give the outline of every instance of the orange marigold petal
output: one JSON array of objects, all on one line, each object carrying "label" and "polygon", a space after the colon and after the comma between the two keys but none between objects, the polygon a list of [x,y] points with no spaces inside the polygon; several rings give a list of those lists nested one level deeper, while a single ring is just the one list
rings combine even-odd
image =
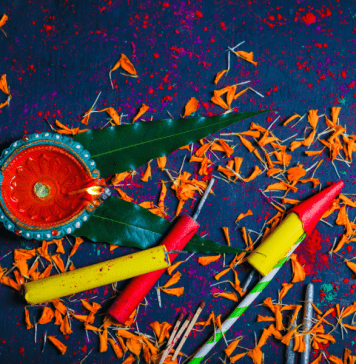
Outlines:
[{"label": "orange marigold petal", "polygon": [[4,101],[6,102],[0,103],[0,109],[8,105],[8,101]]},{"label": "orange marigold petal", "polygon": [[94,302],[91,304],[88,302],[82,299],[81,298],[81,302],[84,308],[91,312],[95,314],[101,307],[101,305],[95,302]]},{"label": "orange marigold petal", "polygon": [[114,185],[116,185],[123,181],[124,179],[130,175],[130,173],[128,172],[121,172],[123,173],[115,174],[116,175],[112,178],[111,183]]},{"label": "orange marigold petal", "polygon": [[249,90],[249,88],[245,88],[247,89],[244,89],[240,91],[234,95],[234,100],[236,100],[238,98],[247,91]]},{"label": "orange marigold petal", "polygon": [[319,364],[321,362],[322,358],[322,353],[321,353],[309,364]]},{"label": "orange marigold petal", "polygon": [[47,266],[44,271],[40,274],[39,279],[46,278],[50,276],[53,265],[51,264]]},{"label": "orange marigold petal", "polygon": [[305,151],[305,154],[308,156],[312,156],[321,154],[324,150],[326,148],[321,149],[323,150],[313,151]]},{"label": "orange marigold petal", "polygon": [[337,125],[337,123],[339,115],[341,108],[342,107],[332,107],[331,110],[332,126],[333,127]]},{"label": "orange marigold petal", "polygon": [[318,110],[310,110],[308,113],[308,121],[310,125],[314,130],[316,129],[319,118],[318,114]]},{"label": "orange marigold petal", "polygon": [[138,357],[140,356],[142,349],[142,345],[141,341],[135,338],[130,338],[126,341],[126,345],[130,352],[134,354]]},{"label": "orange marigold petal", "polygon": [[179,261],[175,263],[168,268],[167,271],[167,272],[170,276],[176,268],[181,264],[185,262],[186,261]]},{"label": "orange marigold petal", "polygon": [[207,144],[203,144],[195,153],[196,156],[198,157],[202,157],[205,153],[211,146],[211,143],[205,143]]},{"label": "orange marigold petal", "polygon": [[236,355],[232,357],[230,357],[231,364],[232,363],[234,363],[243,357],[248,353],[246,351],[245,353],[241,353]]},{"label": "orange marigold petal", "polygon": [[224,234],[227,241],[228,246],[231,246],[230,238],[229,233],[229,229],[230,228],[226,227],[221,228],[223,229]]},{"label": "orange marigold petal", "polygon": [[306,172],[302,165],[298,165],[295,167],[293,167],[287,170],[287,178],[289,182],[293,182],[297,181],[301,178],[305,176]]},{"label": "orange marigold petal", "polygon": [[43,310],[42,314],[38,322],[36,323],[41,324],[45,324],[51,321],[52,321],[53,317],[54,317],[54,313],[52,309],[46,306],[45,306]]},{"label": "orange marigold petal", "polygon": [[297,259],[297,255],[296,254],[292,254],[291,256],[291,260],[293,273],[294,274],[293,277],[292,283],[295,283],[300,282],[304,280],[306,275],[304,269]]},{"label": "orange marigold petal", "polygon": [[51,301],[53,305],[56,309],[57,310],[63,315],[65,315],[67,311],[67,307],[61,302],[59,298],[55,299],[54,299]]},{"label": "orange marigold petal", "polygon": [[296,328],[292,328],[294,329],[290,330],[287,334],[282,337],[281,342],[286,345],[289,345],[289,343],[293,336],[296,330]]},{"label": "orange marigold petal", "polygon": [[137,75],[137,71],[135,69],[133,65],[130,61],[125,54],[121,54],[121,57],[119,61],[120,63],[121,68],[122,68],[127,72],[132,75]]},{"label": "orange marigold petal", "polygon": [[345,260],[345,262],[349,269],[352,270],[356,275],[356,263],[354,263],[350,261]]},{"label": "orange marigold petal", "polygon": [[302,116],[299,116],[301,115],[295,114],[293,115],[286,120],[283,124],[283,126],[285,126],[290,122],[295,119]]},{"label": "orange marigold petal", "polygon": [[237,218],[235,222],[237,222],[248,216],[253,216],[253,213],[251,209],[250,209],[245,213],[240,213]]},{"label": "orange marigold petal", "polygon": [[136,115],[133,119],[133,123],[134,122],[137,120],[144,114],[149,110],[149,106],[148,106],[143,103],[140,109]]},{"label": "orange marigold petal", "polygon": [[256,346],[258,347],[256,347],[252,349],[247,352],[247,356],[248,356],[252,359],[254,364],[262,364],[263,362],[263,354],[260,348],[260,347]]},{"label": "orange marigold petal", "polygon": [[114,339],[110,338],[107,339],[115,353],[118,359],[122,358],[123,354],[124,354],[120,346]]},{"label": "orange marigold petal", "polygon": [[199,257],[198,259],[198,263],[204,266],[205,266],[213,262],[215,262],[219,260],[221,256],[221,254],[214,256],[207,256]]},{"label": "orange marigold petal", "polygon": [[25,320],[27,329],[30,329],[34,327],[34,325],[32,325],[30,319],[29,312],[26,307],[24,308],[25,312]]},{"label": "orange marigold petal", "polygon": [[328,358],[329,361],[335,364],[343,364],[343,361],[335,356],[334,355],[330,355]]},{"label": "orange marigold petal", "polygon": [[233,352],[242,339],[242,337],[237,339],[236,339],[231,342],[224,350],[225,353],[229,358]]},{"label": "orange marigold petal", "polygon": [[224,70],[219,72],[218,72],[215,77],[214,82],[216,84],[218,83],[221,78],[227,71],[228,70]]},{"label": "orange marigold petal", "polygon": [[249,141],[240,135],[239,136],[239,137],[242,143],[249,151],[249,152],[253,152],[255,148],[253,146]]},{"label": "orange marigold petal", "polygon": [[283,283],[282,286],[283,287],[280,292],[279,297],[280,300],[282,300],[290,289],[294,286],[293,285],[292,283]]},{"label": "orange marigold petal", "polygon": [[194,97],[192,97],[187,103],[185,106],[185,111],[183,117],[184,119],[187,116],[189,116],[196,111],[199,106],[199,104],[198,100]]},{"label": "orange marigold petal", "polygon": [[114,121],[115,125],[119,125],[121,124],[120,119],[120,117],[116,111],[113,107],[110,107],[106,109],[106,111],[112,119]]},{"label": "orange marigold petal", "polygon": [[250,136],[257,139],[259,138],[261,133],[260,132],[260,131],[249,130],[247,131],[239,133],[242,135]]},{"label": "orange marigold petal", "polygon": [[61,313],[56,309],[54,313],[55,322],[53,323],[56,325],[62,325],[63,319]]},{"label": "orange marigold petal", "polygon": [[119,194],[121,199],[126,200],[124,201],[132,202],[133,200],[133,198],[129,197],[126,193],[119,188],[115,188],[115,189]]},{"label": "orange marigold petal", "polygon": [[298,181],[302,183],[306,183],[310,182],[312,183],[314,188],[318,186],[320,183],[319,179],[317,178],[310,178],[306,179],[302,179]]},{"label": "orange marigold petal", "polygon": [[245,60],[250,63],[255,64],[253,65],[257,66],[257,62],[253,61],[253,52],[248,52],[250,53],[243,51],[235,51],[237,52],[233,52],[241,58]]},{"label": "orange marigold petal", "polygon": [[130,355],[130,356],[126,358],[126,360],[121,364],[131,364],[136,360],[134,356],[131,354]]},{"label": "orange marigold petal", "polygon": [[231,104],[234,99],[234,97],[236,90],[237,86],[233,86],[228,90],[227,94],[226,99],[228,107],[231,109]]},{"label": "orange marigold petal", "polygon": [[53,336],[47,336],[47,340],[48,338],[57,348],[62,354],[63,356],[66,353],[67,347],[61,342]]},{"label": "orange marigold petal", "polygon": [[268,316],[264,316],[258,315],[257,318],[257,322],[274,322],[275,320],[275,318],[273,317]]},{"label": "orange marigold petal", "polygon": [[148,182],[148,179],[151,178],[151,170],[150,161],[147,166],[147,168],[142,178],[141,177],[141,181]]},{"label": "orange marigold petal", "polygon": [[251,175],[247,178],[243,179],[244,182],[249,182],[255,179],[258,175],[262,173],[262,171],[257,165],[256,167],[255,165],[254,170]]},{"label": "orange marigold petal", "polygon": [[168,287],[168,289],[162,288],[161,290],[165,293],[169,294],[171,296],[177,296],[177,297],[181,296],[184,292],[184,287],[179,287],[181,288],[173,288],[169,289]]},{"label": "orange marigold petal", "polygon": [[238,302],[238,298],[236,294],[237,293],[231,292],[224,292],[220,293],[217,293],[213,294],[213,297],[218,298],[216,297],[221,297],[226,298],[235,302]]},{"label": "orange marigold petal", "polygon": [[167,288],[175,284],[179,281],[181,277],[181,274],[178,270],[164,285],[164,286],[162,287]]},{"label": "orange marigold petal", "polygon": [[215,279],[218,280],[223,276],[229,272],[231,268],[228,268],[224,270],[214,276]]},{"label": "orange marigold petal", "polygon": [[99,352],[106,352],[108,348],[108,332],[106,328],[99,336]]},{"label": "orange marigold petal", "polygon": [[[3,74],[0,78],[0,90],[7,95],[9,95],[9,92],[6,78],[6,74]],[[1,20],[0,23],[1,24]],[[1,28],[1,25],[0,26]]]},{"label": "orange marigold petal", "polygon": [[85,240],[81,239],[83,238],[77,237],[75,238],[75,242],[71,250],[70,257],[74,255],[76,252],[81,243]]},{"label": "orange marigold petal", "polygon": [[68,315],[65,315],[64,319],[62,321],[60,326],[60,330],[63,335],[68,335],[72,333],[72,331],[69,322]]},{"label": "orange marigold petal", "polygon": [[167,162],[167,158],[168,157],[165,156],[157,158],[157,163],[159,168],[162,170],[165,168]]},{"label": "orange marigold petal", "polygon": [[214,94],[211,99],[212,102],[217,105],[223,108],[224,109],[228,110],[229,108],[227,104],[225,102],[221,97]]},{"label": "orange marigold petal", "polygon": [[64,273],[65,271],[65,266],[63,261],[59,254],[57,254],[52,256],[51,257],[51,258],[61,272]]}]

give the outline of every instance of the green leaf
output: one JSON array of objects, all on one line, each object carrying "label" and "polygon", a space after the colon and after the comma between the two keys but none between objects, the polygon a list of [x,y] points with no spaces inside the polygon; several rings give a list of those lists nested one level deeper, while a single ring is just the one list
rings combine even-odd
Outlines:
[{"label": "green leaf", "polygon": [[196,234],[186,246],[184,250],[189,252],[206,253],[210,254],[237,253],[245,252],[246,253],[251,253],[251,251],[237,248],[231,246],[223,245],[211,240],[205,239],[197,235]]},{"label": "green leaf", "polygon": [[[116,245],[133,247],[145,249],[155,245],[161,240],[162,237],[169,229],[172,223],[152,213],[136,204],[125,201],[115,196],[113,196],[104,203],[102,207],[98,208],[88,221],[83,224],[82,227],[74,231],[73,235],[78,237],[80,236],[89,238],[91,241],[101,243],[108,243]],[[235,253],[244,252],[244,250],[227,246],[221,245],[213,241],[195,235],[187,245],[185,250],[190,252],[211,253],[217,254],[222,253]]]},{"label": "green leaf", "polygon": [[77,135],[74,140],[84,145],[82,146],[90,152],[92,157],[101,173],[102,177],[107,177],[113,174],[135,169],[153,159],[164,156],[185,145],[190,144],[236,122],[267,112],[269,111],[264,111],[248,112],[236,114],[231,113],[210,117],[195,117],[184,119],[167,119],[150,122],[139,122],[128,125],[123,125],[88,131]]}]

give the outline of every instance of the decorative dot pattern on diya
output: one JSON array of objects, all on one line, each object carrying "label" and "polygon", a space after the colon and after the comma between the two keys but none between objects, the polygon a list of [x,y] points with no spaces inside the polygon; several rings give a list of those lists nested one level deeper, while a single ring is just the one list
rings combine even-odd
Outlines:
[{"label": "decorative dot pattern on diya", "polygon": [[69,234],[81,226],[101,203],[98,197],[102,182],[99,178],[100,174],[88,151],[84,150],[83,146],[67,137],[49,133],[28,135],[15,142],[7,149],[3,151],[0,160],[0,220],[7,229],[28,239],[49,240]]}]

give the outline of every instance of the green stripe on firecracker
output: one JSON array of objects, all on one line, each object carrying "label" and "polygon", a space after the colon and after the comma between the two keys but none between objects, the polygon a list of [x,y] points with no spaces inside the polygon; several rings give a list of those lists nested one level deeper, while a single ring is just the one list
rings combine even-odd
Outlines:
[{"label": "green stripe on firecracker", "polygon": [[213,342],[218,342],[223,336],[226,332],[226,331],[222,333],[221,332],[217,332],[215,336],[211,337],[206,343],[206,344],[215,343]]},{"label": "green stripe on firecracker", "polygon": [[250,293],[253,293],[262,292],[270,282],[271,281],[266,281],[268,282],[260,282],[252,289]]},{"label": "green stripe on firecracker", "polygon": [[201,357],[199,358],[194,358],[189,361],[189,364],[199,364],[204,358],[205,357]]},{"label": "green stripe on firecracker", "polygon": [[230,314],[228,318],[233,318],[240,317],[249,306],[245,306],[243,307],[239,307],[237,308]]},{"label": "green stripe on firecracker", "polygon": [[276,269],[282,267],[286,261],[291,257],[288,256],[284,258],[279,261],[273,269]]}]

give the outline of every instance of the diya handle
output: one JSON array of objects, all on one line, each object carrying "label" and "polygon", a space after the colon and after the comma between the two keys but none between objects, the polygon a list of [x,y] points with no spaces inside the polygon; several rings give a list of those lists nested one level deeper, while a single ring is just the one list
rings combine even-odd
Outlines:
[{"label": "diya handle", "polygon": [[[121,323],[124,324],[128,319],[131,314],[143,300],[166,270],[162,269],[160,270],[142,275],[133,279],[124,290],[109,309],[108,314]],[[177,251],[182,250],[195,234],[200,226],[196,221],[196,220],[188,215],[182,215],[161,243],[161,245],[165,245],[168,251]],[[197,209],[197,213],[193,217],[198,217],[201,208],[213,185],[215,179],[211,179],[199,204]],[[175,253],[169,255],[171,262],[179,255]]]}]

